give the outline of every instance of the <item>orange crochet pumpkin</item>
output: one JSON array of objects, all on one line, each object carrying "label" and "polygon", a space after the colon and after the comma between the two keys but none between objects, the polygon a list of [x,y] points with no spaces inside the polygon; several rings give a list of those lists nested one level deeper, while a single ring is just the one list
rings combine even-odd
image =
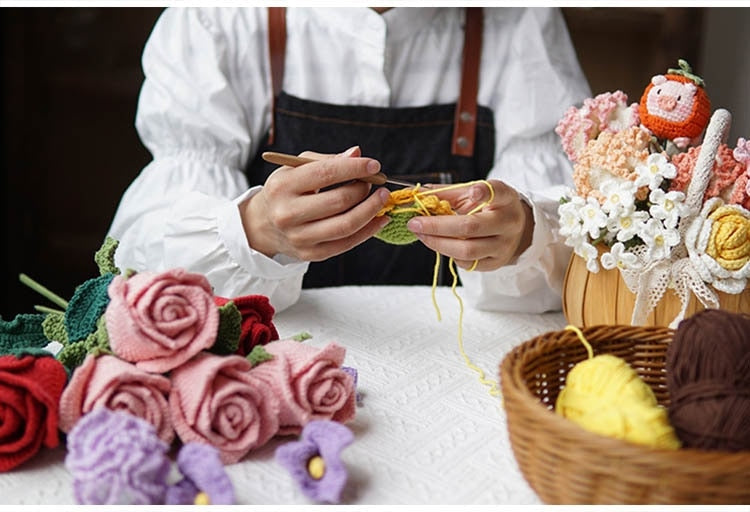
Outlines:
[{"label": "orange crochet pumpkin", "polygon": [[684,61],[680,61],[680,70],[669,69],[667,75],[658,75],[654,76],[641,97],[639,107],[639,114],[642,124],[652,132],[658,138],[670,139],[685,138],[693,139],[699,136],[708,124],[711,112],[711,104],[704,87],[703,80],[692,73],[689,66]]}]

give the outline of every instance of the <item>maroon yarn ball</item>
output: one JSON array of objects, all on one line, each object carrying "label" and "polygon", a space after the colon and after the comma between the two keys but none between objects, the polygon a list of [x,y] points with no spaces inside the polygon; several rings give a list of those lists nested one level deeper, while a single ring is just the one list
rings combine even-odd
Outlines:
[{"label": "maroon yarn ball", "polygon": [[750,449],[750,316],[717,309],[706,309],[687,318],[680,323],[667,350],[665,367],[670,398],[669,417],[677,435],[686,447],[708,450],[739,451]]}]

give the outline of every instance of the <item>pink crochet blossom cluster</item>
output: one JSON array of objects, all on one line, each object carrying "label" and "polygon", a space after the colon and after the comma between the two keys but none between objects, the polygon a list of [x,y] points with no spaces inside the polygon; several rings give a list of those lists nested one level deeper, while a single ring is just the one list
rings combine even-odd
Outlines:
[{"label": "pink crochet blossom cluster", "polygon": [[[732,149],[726,144],[720,144],[712,170],[712,174],[704,195],[704,201],[714,197],[720,197],[729,203],[744,205],[748,202],[748,194],[746,189],[747,177],[747,165],[742,163],[735,159],[734,155],[737,151]],[[701,146],[689,147],[686,152],[675,155],[671,160],[677,170],[677,175],[670,184],[670,189],[685,192],[691,180],[694,169],[700,153]]]},{"label": "pink crochet blossom cluster", "polygon": [[561,139],[564,151],[572,162],[577,162],[589,141],[595,139],[603,132],[618,132],[639,125],[638,103],[627,105],[628,98],[624,92],[618,90],[613,93],[607,92],[585,100],[581,108],[571,106],[560,120],[555,130]]}]

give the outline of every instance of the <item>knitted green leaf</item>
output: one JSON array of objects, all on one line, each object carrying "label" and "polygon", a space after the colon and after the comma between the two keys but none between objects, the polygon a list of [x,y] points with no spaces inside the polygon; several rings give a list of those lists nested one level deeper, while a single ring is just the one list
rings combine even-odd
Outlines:
[{"label": "knitted green leaf", "polygon": [[217,333],[216,341],[210,349],[210,352],[220,355],[232,354],[236,352],[239,346],[239,342],[241,333],[241,325],[242,317],[240,312],[234,302],[230,301],[218,308],[220,321]]},{"label": "knitted green leaf", "polygon": [[111,237],[107,236],[102,246],[95,254],[94,259],[98,266],[101,276],[109,273],[117,275],[121,273],[115,264],[114,258],[119,242],[119,241]]},{"label": "knitted green leaf", "polygon": [[40,314],[19,314],[12,321],[7,321],[0,319],[0,354],[13,353],[19,349],[38,348],[45,347],[49,342],[44,332],[42,324],[46,315]]},{"label": "knitted green leaf", "polygon": [[271,360],[275,357],[265,350],[262,345],[256,345],[246,357],[252,364],[253,367],[264,362]]},{"label": "knitted green leaf", "polygon": [[109,339],[106,327],[106,316],[102,314],[97,322],[97,329],[86,338],[83,343],[86,348],[87,353],[96,355],[96,356],[104,354],[112,354],[111,348],[109,345]]},{"label": "knitted green leaf", "polygon": [[295,335],[290,338],[296,341],[304,341],[313,338],[311,334],[307,332],[302,332]]},{"label": "knitted green leaf", "polygon": [[69,340],[76,341],[84,340],[88,335],[96,330],[97,322],[105,310],[110,300],[106,290],[115,275],[108,273],[96,278],[90,279],[79,285],[70,301],[65,313],[65,325]]},{"label": "knitted green leaf", "polygon": [[71,343],[63,347],[56,357],[63,365],[71,371],[82,364],[87,354],[87,350],[84,342],[74,342],[76,343]]},{"label": "knitted green leaf", "polygon": [[64,317],[64,312],[56,312],[52,313],[48,313],[42,323],[42,327],[47,340],[56,341],[64,345],[68,343],[68,339],[67,332],[65,328]]}]

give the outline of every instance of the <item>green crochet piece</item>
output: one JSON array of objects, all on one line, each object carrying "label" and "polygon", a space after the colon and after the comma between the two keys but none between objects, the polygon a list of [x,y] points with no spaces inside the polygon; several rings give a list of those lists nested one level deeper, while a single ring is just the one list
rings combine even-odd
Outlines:
[{"label": "green crochet piece", "polygon": [[67,332],[65,328],[64,317],[64,312],[55,312],[53,313],[48,313],[42,323],[44,334],[48,340],[56,341],[64,345],[69,342]]},{"label": "green crochet piece", "polygon": [[275,357],[265,350],[262,345],[256,345],[246,357],[247,360],[251,362],[253,367],[259,364],[273,359]]},{"label": "green crochet piece", "polygon": [[46,315],[40,314],[19,314],[11,321],[5,321],[0,318],[0,354],[16,353],[15,354],[45,347],[49,342],[43,330],[43,322]]},{"label": "green crochet piece", "polygon": [[219,308],[219,325],[216,340],[209,350],[209,351],[218,355],[226,355],[235,353],[239,346],[239,342],[241,334],[241,327],[242,317],[240,312],[234,302],[230,301]]},{"label": "green crochet piece", "polygon": [[119,275],[121,270],[115,266],[114,257],[120,241],[108,236],[99,250],[95,254],[94,259],[97,264],[101,275],[109,273]]},{"label": "green crochet piece", "polygon": [[107,288],[114,277],[112,273],[108,273],[86,281],[77,287],[65,312],[65,325],[69,340],[74,341],[84,340],[90,334],[97,329],[97,323],[109,304],[110,299],[107,292]]},{"label": "green crochet piece", "polygon": [[412,218],[418,215],[417,211],[412,212],[411,211],[387,215],[392,219],[391,221],[374,236],[377,238],[392,245],[404,245],[411,244],[419,239],[410,231],[406,227],[407,222]]}]

